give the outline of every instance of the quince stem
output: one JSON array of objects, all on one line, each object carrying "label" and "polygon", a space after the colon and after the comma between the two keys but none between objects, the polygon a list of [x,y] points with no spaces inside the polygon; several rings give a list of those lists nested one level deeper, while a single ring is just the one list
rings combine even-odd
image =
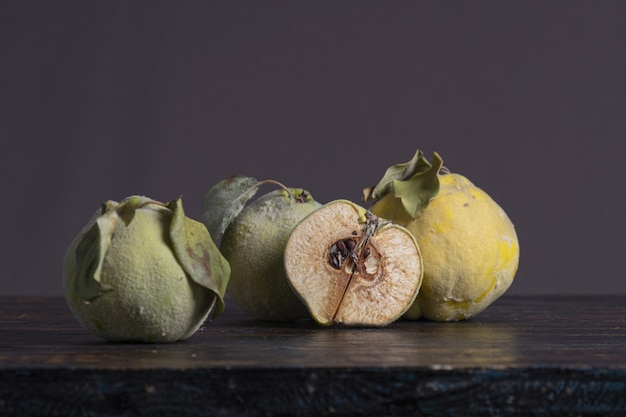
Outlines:
[{"label": "quince stem", "polygon": [[290,188],[280,182],[276,180],[270,179],[266,179],[264,180],[258,181],[257,184],[252,187],[258,187],[265,184],[273,184],[278,186],[284,190],[288,195],[290,199],[291,203],[292,203],[296,202],[296,198]]}]

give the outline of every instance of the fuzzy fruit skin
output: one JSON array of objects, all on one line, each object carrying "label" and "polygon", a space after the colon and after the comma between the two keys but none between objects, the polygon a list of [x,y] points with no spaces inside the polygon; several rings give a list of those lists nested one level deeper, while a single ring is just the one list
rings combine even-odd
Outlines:
[{"label": "fuzzy fruit skin", "polygon": [[[424,265],[424,277],[421,289],[414,304],[406,314],[406,318],[415,319],[421,317],[438,321],[454,321],[467,319],[481,312],[504,293],[512,283],[519,264],[519,242],[512,222],[500,206],[487,194],[460,174],[440,174],[440,191],[421,215],[404,225],[414,235],[422,253]],[[374,205],[371,211],[380,216],[389,215],[384,205]]]},{"label": "fuzzy fruit skin", "polygon": [[[215,293],[190,279],[184,268],[173,252],[172,239],[167,232],[173,217],[171,210],[158,204],[150,204],[136,210],[132,219],[128,224],[119,218],[113,220],[114,228],[110,236],[105,236],[110,242],[100,261],[94,255],[81,259],[76,250],[83,241],[93,239],[90,232],[98,220],[104,217],[100,211],[96,212],[91,220],[76,237],[67,249],[64,261],[64,293],[67,303],[75,317],[86,329],[108,341],[117,342],[172,342],[185,339],[191,336],[215,310],[218,301]],[[209,239],[201,241],[217,260],[213,273],[229,275],[229,268],[210,238],[203,224],[186,218],[186,226],[191,233]],[[91,277],[83,276],[85,269],[83,264],[92,262],[101,265],[99,281],[102,291],[99,296],[88,300],[80,297],[81,288],[89,284]]]},{"label": "fuzzy fruit skin", "polygon": [[[274,321],[288,321],[310,317],[305,306],[292,291],[288,283],[283,264],[285,246],[292,230],[304,218],[322,205],[309,196],[302,202],[292,201],[287,192],[281,189],[268,193],[249,204],[231,223],[225,231],[219,248],[231,267],[231,275],[227,291],[236,304],[251,315],[261,320]],[[299,189],[290,189],[296,196],[306,191]]]}]

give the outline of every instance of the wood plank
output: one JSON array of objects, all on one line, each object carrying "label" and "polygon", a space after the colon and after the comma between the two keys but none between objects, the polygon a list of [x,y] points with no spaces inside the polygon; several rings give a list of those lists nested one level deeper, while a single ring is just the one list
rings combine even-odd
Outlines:
[{"label": "wood plank", "polygon": [[491,368],[549,366],[626,368],[626,297],[504,297],[474,319],[456,323],[446,323],[399,321],[386,328],[370,329],[319,326],[311,322],[285,323],[256,321],[230,303],[226,313],[212,322],[207,323],[187,341],[170,344],[109,344],[85,331],[71,315],[62,298],[0,298],[0,368],[71,367],[121,369],[245,367],[428,367],[441,368],[482,367]]},{"label": "wood plank", "polygon": [[457,323],[444,323],[399,321],[384,329],[321,327],[312,322],[270,323],[255,320],[229,303],[226,313],[205,326],[187,341],[170,344],[109,344],[83,330],[74,319],[61,298],[0,298],[0,415],[171,415],[172,409],[181,415],[510,415],[621,415],[626,413],[626,296],[586,297],[506,297],[502,298],[475,319]]}]

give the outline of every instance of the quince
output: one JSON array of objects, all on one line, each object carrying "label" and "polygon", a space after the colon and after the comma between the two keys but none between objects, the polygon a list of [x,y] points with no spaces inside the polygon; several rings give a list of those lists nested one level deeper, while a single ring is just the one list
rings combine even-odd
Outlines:
[{"label": "quince", "polygon": [[[239,307],[256,318],[269,321],[289,321],[310,317],[304,305],[292,291],[288,283],[283,264],[285,246],[292,230],[303,218],[322,205],[315,201],[308,191],[297,188],[289,188],[272,180],[258,181],[251,177],[233,176],[214,185],[206,194],[203,205],[203,221],[214,238],[218,241],[220,250],[230,264],[231,272],[227,293]],[[274,183],[281,187],[247,203],[264,183]]]},{"label": "quince", "polygon": [[379,218],[360,206],[347,200],[336,200],[323,206],[307,216],[293,230],[285,248],[285,267],[290,285],[306,305],[313,319],[322,325],[341,324],[351,326],[385,326],[402,316],[413,303],[422,282],[422,265],[420,253],[414,238],[405,228]]},{"label": "quince", "polygon": [[224,309],[223,297],[225,292],[230,270],[204,225],[185,216],[180,198],[165,204],[143,196],[131,196],[119,202],[106,201],[68,247],[64,259],[64,295],[73,314],[86,329],[109,341],[172,342],[190,337],[207,319],[217,317]]},{"label": "quince", "polygon": [[414,304],[404,316],[413,320],[420,317],[438,321],[453,321],[466,319],[483,311],[509,288],[514,279],[519,263],[519,241],[513,224],[503,209],[486,193],[461,174],[449,173],[442,165],[442,159],[435,152],[432,165],[425,158],[419,149],[411,161],[389,167],[379,185],[364,189],[364,200],[374,202],[370,209],[376,215],[387,218],[404,226],[414,235],[422,254],[424,266],[423,284]]}]

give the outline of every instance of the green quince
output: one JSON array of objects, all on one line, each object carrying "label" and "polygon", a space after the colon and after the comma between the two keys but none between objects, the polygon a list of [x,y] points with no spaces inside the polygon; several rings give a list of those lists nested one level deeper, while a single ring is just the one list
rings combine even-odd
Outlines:
[{"label": "green quince", "polygon": [[73,314],[86,329],[109,341],[172,342],[189,338],[208,319],[216,318],[224,309],[223,299],[231,269],[219,251],[203,224],[185,216],[181,198],[165,204],[143,196],[131,196],[119,202],[106,201],[71,243],[64,257],[64,295]]},{"label": "green quince", "polygon": [[[237,175],[221,181],[211,187],[205,196],[202,209],[202,220],[232,268],[232,272],[227,291],[237,305],[252,316],[258,319],[270,321],[290,321],[303,318],[309,318],[307,308],[291,289],[284,270],[284,251],[289,235],[298,222],[321,206],[306,190],[299,188],[290,188],[273,180],[258,181],[252,177]],[[255,196],[261,185],[271,183],[280,187],[248,203]]]}]

